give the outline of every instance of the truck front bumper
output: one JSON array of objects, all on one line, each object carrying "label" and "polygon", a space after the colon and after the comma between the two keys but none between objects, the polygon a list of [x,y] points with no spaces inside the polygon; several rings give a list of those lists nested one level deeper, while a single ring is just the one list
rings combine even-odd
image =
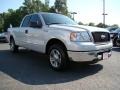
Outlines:
[{"label": "truck front bumper", "polygon": [[83,62],[90,61],[99,60],[97,61],[101,60],[106,59],[110,57],[112,53],[111,54],[111,49],[107,49],[103,50],[91,51],[81,51],[83,52],[79,51],[75,52],[77,51],[68,51],[68,55],[70,59],[70,60],[78,62]]}]

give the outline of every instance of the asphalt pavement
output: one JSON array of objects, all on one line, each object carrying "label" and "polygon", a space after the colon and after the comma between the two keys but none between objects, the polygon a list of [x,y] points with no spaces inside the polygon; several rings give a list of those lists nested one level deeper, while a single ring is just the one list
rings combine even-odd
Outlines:
[{"label": "asphalt pavement", "polygon": [[112,57],[107,60],[100,61],[99,63],[92,65],[83,65],[80,63],[71,63],[71,65],[69,69],[61,72],[56,72],[49,68],[48,60],[46,56],[42,54],[28,50],[24,49],[21,49],[19,53],[16,53],[14,54],[9,51],[9,45],[6,43],[0,43],[0,90],[120,90],[120,48],[113,48]]}]

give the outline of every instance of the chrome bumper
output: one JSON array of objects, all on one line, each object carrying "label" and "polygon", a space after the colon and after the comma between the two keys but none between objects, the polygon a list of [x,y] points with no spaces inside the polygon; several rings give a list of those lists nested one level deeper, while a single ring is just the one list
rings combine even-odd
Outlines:
[{"label": "chrome bumper", "polygon": [[108,50],[104,50],[92,51],[82,52],[68,51],[68,55],[70,59],[70,60],[75,61],[83,62],[88,61],[99,60],[103,60],[103,53],[108,53],[108,57],[112,56],[111,55],[111,49],[106,49]]}]

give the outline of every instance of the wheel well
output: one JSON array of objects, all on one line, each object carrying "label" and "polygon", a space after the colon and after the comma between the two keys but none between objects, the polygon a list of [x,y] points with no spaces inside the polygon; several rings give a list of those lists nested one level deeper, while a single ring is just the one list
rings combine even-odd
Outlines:
[{"label": "wheel well", "polygon": [[64,49],[65,50],[67,51],[67,49],[65,45],[61,40],[56,39],[52,39],[50,40],[49,40],[46,46],[46,54],[48,54],[48,49],[49,49],[51,45],[57,44],[61,45]]}]

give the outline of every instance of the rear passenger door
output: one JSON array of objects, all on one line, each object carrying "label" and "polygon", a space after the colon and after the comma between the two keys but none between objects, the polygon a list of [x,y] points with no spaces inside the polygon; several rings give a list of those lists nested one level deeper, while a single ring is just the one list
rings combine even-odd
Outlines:
[{"label": "rear passenger door", "polygon": [[20,27],[20,28],[17,32],[17,37],[19,40],[18,39],[19,43],[18,41],[19,45],[26,47],[27,47],[27,41],[28,43],[27,38],[27,36],[26,36],[28,32],[29,28],[29,23],[31,16],[26,16],[23,21]]}]

